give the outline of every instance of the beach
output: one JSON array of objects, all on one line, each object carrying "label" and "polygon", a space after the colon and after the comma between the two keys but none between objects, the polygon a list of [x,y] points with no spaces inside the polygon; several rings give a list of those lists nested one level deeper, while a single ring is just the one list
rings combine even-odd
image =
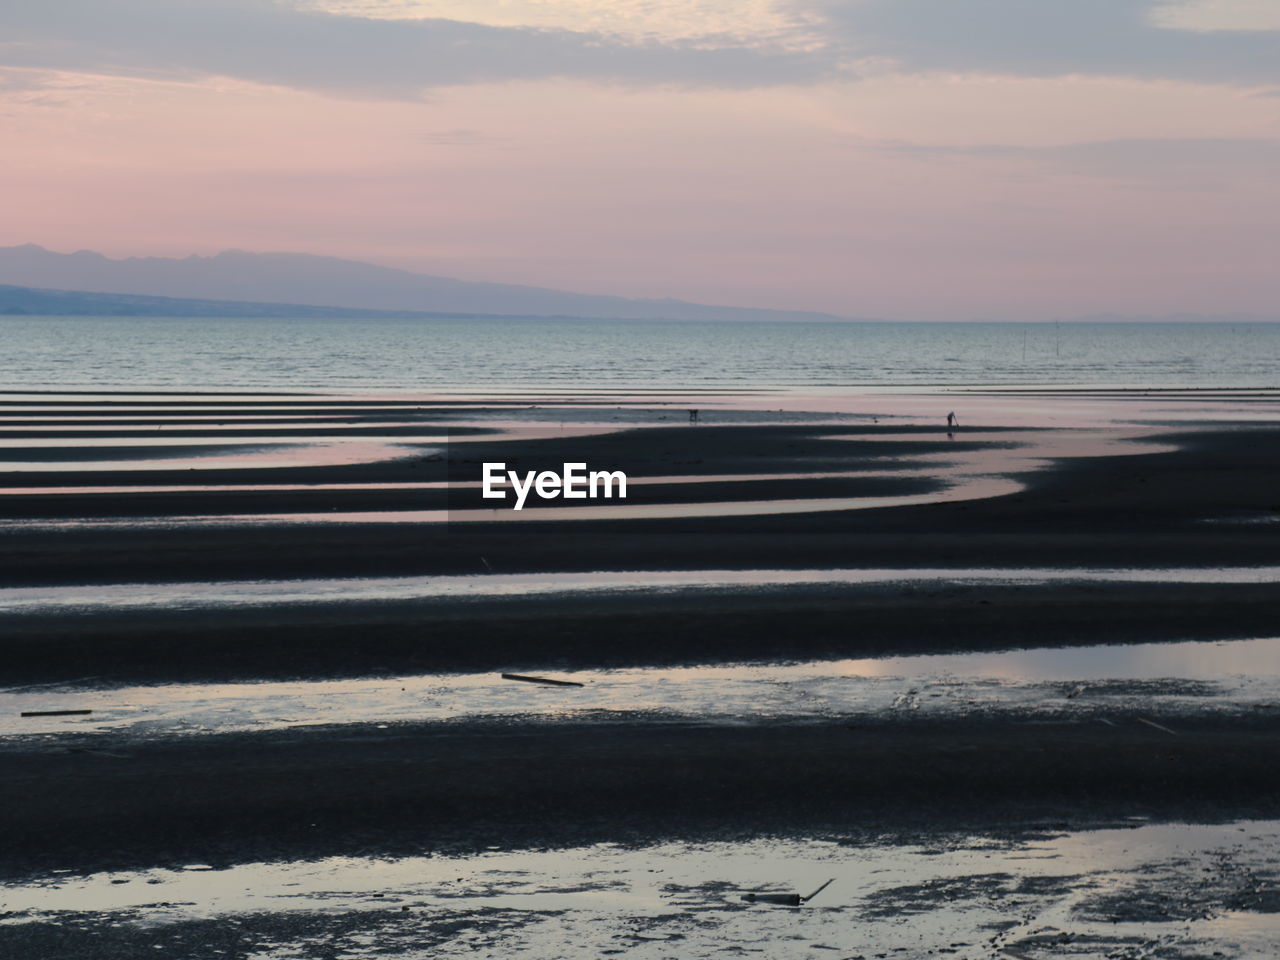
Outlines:
[{"label": "beach", "polygon": [[[1277,399],[1268,392],[974,392],[972,396],[581,393],[387,397],[11,394],[0,405],[4,698],[8,893],[111,873],[124,885],[195,862],[228,872],[256,863],[472,858],[524,851],[827,840],[864,852],[983,836],[1013,846],[1149,824],[1268,824],[1280,819],[1280,641],[1274,640],[1280,574]],[[519,513],[480,499],[480,464],[497,460],[541,470],[573,460],[627,472],[627,500],[583,505],[548,500]],[[181,956],[182,945],[137,928],[117,948]],[[81,932],[155,910],[137,905],[82,912]],[[39,921],[0,935],[60,957]],[[534,920],[519,913],[484,943],[497,950]],[[500,676],[544,676],[584,686],[545,686]],[[1169,921],[1150,915],[1133,922],[1156,937]],[[948,431],[941,415],[964,403],[963,426]],[[1009,947],[1041,957],[1030,929]],[[16,716],[68,708],[93,712],[60,717]],[[145,929],[189,929],[192,916]],[[1194,878],[1165,878],[1180,897]],[[919,909],[943,910],[942,893]]]},{"label": "beach", "polygon": [[0,104],[7,197],[0,229],[0,960],[1276,960],[1280,955],[1280,224],[1280,0],[845,0],[135,0],[125,3],[0,1]]}]

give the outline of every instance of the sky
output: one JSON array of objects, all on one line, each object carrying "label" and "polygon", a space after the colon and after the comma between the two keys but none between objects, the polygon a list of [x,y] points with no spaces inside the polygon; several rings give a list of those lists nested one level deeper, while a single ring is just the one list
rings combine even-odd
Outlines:
[{"label": "sky", "polygon": [[1102,314],[1280,315],[1280,0],[5,0],[0,5],[0,246],[32,242],[64,252],[90,248],[112,256],[211,254],[227,248],[328,254],[466,279],[524,283],[585,292],[822,311],[849,316],[912,320],[1044,320]]}]

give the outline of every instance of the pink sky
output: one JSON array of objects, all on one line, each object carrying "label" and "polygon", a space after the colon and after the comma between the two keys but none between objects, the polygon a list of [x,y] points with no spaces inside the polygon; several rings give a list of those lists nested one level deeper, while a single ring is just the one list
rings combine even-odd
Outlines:
[{"label": "pink sky", "polygon": [[[929,17],[943,0],[615,2],[356,1],[301,5],[248,0],[162,0],[11,0],[1,12],[0,93],[5,198],[0,245],[34,242],[64,252],[88,247],[113,256],[211,253],[229,247],[323,253],[471,279],[528,283],[587,292],[684,299],[900,319],[1043,319],[1105,312],[1279,315],[1280,181],[1280,20],[1272,4],[1246,0],[1163,3],[1151,0],[1045,0],[1057,15],[1025,23],[1014,0],[945,0],[974,15],[945,31]],[[1107,29],[1107,49],[1077,39]]]}]

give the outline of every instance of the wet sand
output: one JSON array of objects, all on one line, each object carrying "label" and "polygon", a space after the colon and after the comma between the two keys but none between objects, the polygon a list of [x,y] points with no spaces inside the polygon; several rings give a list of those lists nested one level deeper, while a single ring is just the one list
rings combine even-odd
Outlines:
[{"label": "wet sand", "polygon": [[61,611],[8,617],[4,647],[6,684],[51,683],[91,675],[103,682],[153,682],[302,677],[339,677],[485,670],[496,671],[883,656],[911,653],[1014,649],[1031,645],[1076,645],[1269,636],[1276,632],[1280,589],[1273,583],[1160,586],[1159,584],[908,586],[896,588],[750,590],[664,595],[618,593],[584,597],[324,604],[84,613]]},{"label": "wet sand", "polygon": [[79,871],[198,861],[226,864],[243,860],[434,851],[453,854],[492,846],[539,847],[607,841],[646,843],[673,836],[731,839],[745,836],[976,830],[1008,835],[1050,824],[1078,826],[1133,815],[1204,822],[1245,817],[1274,817],[1280,759],[1274,710],[1255,716],[1180,716],[1116,713],[1103,722],[858,717],[854,720],[705,725],[659,721],[585,724],[478,722],[391,726],[355,725],[145,742],[69,736],[5,749],[7,861],[36,871],[72,864]]},{"label": "wet sand", "polygon": [[[1280,424],[1230,416],[1234,399],[1197,398],[1198,418],[1103,429],[999,422],[968,425],[955,437],[913,415],[883,422],[855,411],[773,422],[748,399],[696,429],[678,422],[683,409],[591,399],[512,422],[531,402],[348,402],[313,444],[267,449],[292,426],[253,427],[230,443],[228,430],[166,424],[183,443],[142,445],[132,424],[101,413],[93,431],[55,431],[59,401],[40,397],[28,438],[66,446],[30,447],[77,469],[39,471],[12,435],[0,491],[0,606],[2,622],[0,685],[46,684],[50,705],[90,687],[104,696],[125,684],[375,677],[481,671],[522,673],[886,657],[910,654],[1272,637],[1280,620],[1280,584],[1265,569],[1280,566],[1275,525],[1241,522],[1280,513]],[[1170,695],[1180,678],[1158,677],[1126,698],[1063,711],[957,709],[944,715],[867,706],[811,715],[684,717],[640,711],[450,717],[182,735],[64,728],[0,739],[9,875],[318,857],[466,853],[481,849],[815,836],[927,838],[958,831],[1009,839],[1041,830],[1094,828],[1131,816],[1198,822],[1280,817],[1280,713],[1272,689],[1198,707]],[[581,521],[546,516],[533,522],[409,523],[394,512],[476,510],[475,474],[485,459],[518,461],[527,469],[578,459],[652,479],[628,499],[652,516]],[[307,579],[487,577],[598,571],[685,572],[690,588],[557,592],[308,600]],[[284,579],[299,597],[275,603],[110,606],[111,585],[219,583]],[[916,495],[926,501],[888,508],[745,516],[661,516],[666,505]],[[704,571],[897,570],[942,572],[919,582],[741,584],[697,589]],[[1091,578],[1088,570],[1234,569],[1237,582]],[[334,402],[280,398],[226,401],[226,410],[283,414],[309,403],[331,417]],[[73,587],[80,600],[29,610],[15,603],[24,588]],[[948,501],[946,491],[990,477],[1016,489]],[[223,403],[208,397],[161,401],[177,418]],[[1078,570],[1077,580],[1016,582],[1026,569]],[[376,523],[324,523],[324,513],[376,512]],[[96,400],[64,401],[71,416],[94,416]],[[963,580],[974,569],[1011,571],[1011,579]],[[94,468],[129,456],[136,469]],[[441,430],[458,430],[442,457]],[[146,406],[137,396],[103,406]],[[242,518],[211,525],[189,517]],[[234,458],[258,449],[251,467]]]},{"label": "wet sand", "polygon": [[[248,863],[220,870],[197,862],[176,868],[55,876],[37,886],[3,890],[23,924],[7,926],[5,941],[25,955],[50,958],[159,956],[166,960],[190,957],[552,956],[576,960],[623,954],[647,960],[677,956],[694,960],[761,951],[781,960],[831,955],[856,960],[879,956],[1032,957],[1270,957],[1274,945],[1276,893],[1267,888],[1268,856],[1280,833],[1278,822],[1248,821],[1209,825],[1163,825],[1136,816],[1102,830],[1046,831],[1009,842],[976,837],[936,837],[920,843],[866,842],[851,836],[727,843],[669,843],[638,849],[604,843],[568,850],[490,851],[476,856]],[[767,900],[821,888],[820,895],[796,907]]]},{"label": "wet sand", "polygon": [[[1006,718],[1107,723],[1112,713],[1150,711],[1183,715],[1252,713],[1280,707],[1280,637],[1253,640],[1052,647],[993,652],[870,657],[865,659],[556,671],[551,678],[572,683],[530,685],[497,673],[441,673],[355,678],[107,685],[102,683],[30,684],[0,691],[0,737],[108,734],[118,740],[188,737],[323,725],[457,722],[502,719],[519,723],[661,721],[701,724],[817,720],[894,714],[911,717]],[[70,709],[88,712],[71,716],[43,712]]]}]

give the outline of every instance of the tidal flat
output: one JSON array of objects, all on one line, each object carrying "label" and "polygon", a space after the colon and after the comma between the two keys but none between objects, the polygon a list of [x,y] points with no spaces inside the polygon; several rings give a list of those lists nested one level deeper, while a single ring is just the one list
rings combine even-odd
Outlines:
[{"label": "tidal flat", "polygon": [[[1280,542],[1267,518],[1280,515],[1280,398],[1272,394],[1057,391],[637,393],[519,390],[496,396],[5,395],[0,440],[0,765],[6,785],[0,944],[16,955],[47,957],[605,956],[963,956],[1265,957],[1280,945],[1280,639]],[[482,462],[545,470],[573,460],[628,474],[626,503],[495,511],[478,498]],[[823,894],[794,908],[743,897],[806,892],[835,877]],[[503,679],[504,672],[570,680],[583,687],[550,687]],[[959,407],[964,427],[947,432],[942,417]]]}]

